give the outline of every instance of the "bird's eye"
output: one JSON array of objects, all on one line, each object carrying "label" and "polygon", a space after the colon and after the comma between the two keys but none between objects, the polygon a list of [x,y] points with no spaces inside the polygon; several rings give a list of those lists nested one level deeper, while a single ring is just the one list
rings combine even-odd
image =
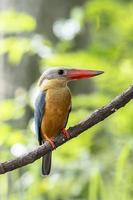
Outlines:
[{"label": "bird's eye", "polygon": [[59,71],[58,69],[58,74],[61,75],[65,74],[64,73],[64,70],[60,69]]}]

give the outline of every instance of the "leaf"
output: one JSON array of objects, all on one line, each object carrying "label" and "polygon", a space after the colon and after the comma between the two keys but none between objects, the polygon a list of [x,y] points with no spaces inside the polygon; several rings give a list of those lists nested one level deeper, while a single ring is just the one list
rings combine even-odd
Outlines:
[{"label": "leaf", "polygon": [[0,32],[8,33],[12,33],[16,32],[14,33],[26,32],[30,32],[34,30],[36,26],[36,22],[34,18],[31,16],[23,12],[18,12],[14,10],[8,10],[4,11],[1,11],[0,14]]}]

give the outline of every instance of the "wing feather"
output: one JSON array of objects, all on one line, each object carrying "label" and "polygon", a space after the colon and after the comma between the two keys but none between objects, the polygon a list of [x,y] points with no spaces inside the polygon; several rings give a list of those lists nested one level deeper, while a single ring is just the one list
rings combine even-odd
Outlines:
[{"label": "wing feather", "polygon": [[38,95],[36,100],[35,103],[35,110],[34,114],[35,124],[35,129],[38,139],[40,145],[41,145],[43,141],[41,135],[41,124],[42,120],[45,110],[45,102],[46,92],[42,91],[40,91],[39,95]]}]

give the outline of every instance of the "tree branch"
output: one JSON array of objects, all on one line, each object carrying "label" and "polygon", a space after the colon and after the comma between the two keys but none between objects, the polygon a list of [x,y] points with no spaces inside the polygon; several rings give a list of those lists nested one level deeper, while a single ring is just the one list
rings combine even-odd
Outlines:
[{"label": "tree branch", "polygon": [[[103,107],[95,111],[88,117],[87,118],[76,125],[72,127],[69,128],[68,131],[70,134],[70,138],[69,140],[77,136],[86,130],[90,128],[96,124],[102,121],[109,116],[115,112],[119,109],[124,106],[132,99],[133,99],[133,85],[131,85],[128,89],[111,101],[110,103]],[[44,144],[38,147],[32,151],[28,153],[13,160],[6,161],[2,163],[0,163],[0,174],[4,174],[5,173],[16,169],[34,162],[36,160],[40,158],[47,153],[52,150],[52,149],[49,143],[46,141]],[[58,147],[66,142],[69,139],[64,139],[62,135],[60,135],[55,138],[55,143],[56,147]]]}]

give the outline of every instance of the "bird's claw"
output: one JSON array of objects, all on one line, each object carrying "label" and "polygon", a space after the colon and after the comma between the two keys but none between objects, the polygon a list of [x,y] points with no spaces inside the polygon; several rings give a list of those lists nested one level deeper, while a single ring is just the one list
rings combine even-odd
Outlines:
[{"label": "bird's claw", "polygon": [[56,149],[55,143],[54,142],[54,138],[48,138],[45,140],[47,140],[50,145],[51,145],[53,150]]},{"label": "bird's claw", "polygon": [[63,128],[62,131],[61,131],[65,138],[68,139],[70,138],[70,133],[66,130]]}]

